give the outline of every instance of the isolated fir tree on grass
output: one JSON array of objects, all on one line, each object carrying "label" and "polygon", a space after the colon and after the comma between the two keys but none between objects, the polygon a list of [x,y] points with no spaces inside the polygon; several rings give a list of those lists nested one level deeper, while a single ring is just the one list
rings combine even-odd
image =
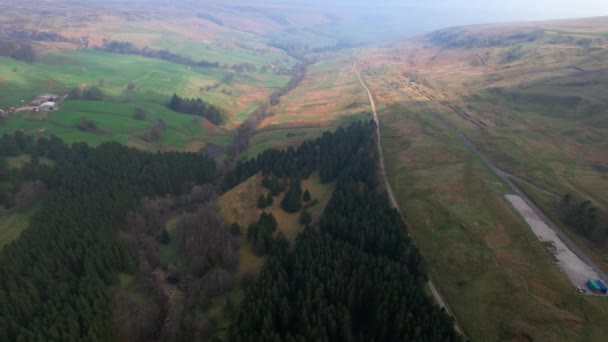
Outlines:
[{"label": "isolated fir tree on grass", "polygon": [[278,178],[273,176],[270,180],[269,187],[270,193],[272,196],[276,196],[280,194],[284,189],[280,182]]},{"label": "isolated fir tree on grass", "polygon": [[257,201],[257,205],[258,209],[264,209],[272,205],[274,201],[272,196],[273,195],[269,193],[266,197],[262,193],[259,197]]},{"label": "isolated fir tree on grass", "polygon": [[261,194],[258,199],[257,202],[257,208],[259,209],[263,209],[267,207],[267,202],[266,197],[262,194]]},{"label": "isolated fir tree on grass", "polygon": [[302,198],[304,202],[307,202],[311,200],[311,195],[309,191],[307,190],[306,189],[303,195],[303,198]]}]

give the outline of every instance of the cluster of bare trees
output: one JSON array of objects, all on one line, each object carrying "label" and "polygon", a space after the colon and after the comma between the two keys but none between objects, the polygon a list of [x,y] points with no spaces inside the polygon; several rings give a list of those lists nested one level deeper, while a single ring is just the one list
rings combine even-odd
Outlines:
[{"label": "cluster of bare trees", "polygon": [[154,142],[160,140],[167,127],[165,121],[161,119],[157,119],[156,121],[149,130],[149,131],[144,134],[143,139],[150,142]]},{"label": "cluster of bare trees", "polygon": [[[239,234],[233,234],[218,212],[216,203],[217,191],[213,185],[194,186],[191,191],[179,197],[147,198],[142,200],[138,209],[128,214],[122,236],[137,256],[138,270],[136,278],[137,290],[143,294],[146,300],[136,304],[118,289],[114,297],[114,317],[121,337],[134,341],[140,341],[167,337],[194,340],[204,338],[209,331],[210,324],[204,314],[213,298],[232,289],[233,283],[233,273],[238,265]],[[175,248],[180,260],[169,262],[161,258],[160,251],[161,241]],[[179,215],[173,233],[168,234],[166,228],[168,219]]]}]

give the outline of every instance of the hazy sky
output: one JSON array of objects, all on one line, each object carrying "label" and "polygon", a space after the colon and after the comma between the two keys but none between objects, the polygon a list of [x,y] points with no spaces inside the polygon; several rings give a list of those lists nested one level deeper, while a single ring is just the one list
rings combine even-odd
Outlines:
[{"label": "hazy sky", "polygon": [[[391,7],[395,6],[406,7],[414,7],[422,9],[431,9],[443,12],[454,11],[460,16],[466,17],[473,22],[485,21],[536,20],[544,19],[601,16],[608,16],[608,0],[311,0],[305,1],[291,0],[298,2],[304,2],[330,5],[335,4],[350,6],[358,4],[368,7]],[[282,0],[274,0],[279,2]]]},{"label": "hazy sky", "polygon": [[421,4],[424,6],[433,7],[438,9],[445,8],[464,9],[474,11],[485,11],[494,13],[503,11],[510,16],[517,16],[523,18],[529,17],[531,19],[562,18],[588,16],[593,16],[608,15],[608,0],[504,0],[500,1],[492,0],[441,0],[409,1],[405,0],[399,2],[414,5]]}]

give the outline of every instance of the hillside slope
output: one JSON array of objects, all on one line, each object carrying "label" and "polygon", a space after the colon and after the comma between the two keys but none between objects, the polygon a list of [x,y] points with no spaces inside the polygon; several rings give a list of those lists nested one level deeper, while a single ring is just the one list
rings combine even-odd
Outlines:
[{"label": "hillside slope", "polygon": [[485,25],[444,29],[370,55],[368,61],[373,68],[385,64],[379,72],[390,85],[405,92],[414,99],[435,110],[465,133],[502,169],[556,195],[571,193],[578,197],[591,200],[598,208],[608,209],[606,173],[608,162],[608,100],[605,96],[608,86],[608,17],[577,20],[505,25]]},{"label": "hillside slope", "polygon": [[607,210],[608,118],[605,95],[608,73],[608,17],[578,20],[474,26],[450,28],[392,45],[357,51],[356,59],[378,104],[388,174],[400,205],[412,228],[412,234],[431,270],[432,275],[468,336],[476,340],[504,339],[525,340],[601,340],[605,333],[600,323],[590,318],[607,310],[602,300],[580,296],[560,271],[546,246],[539,242],[503,197],[510,190],[483,164],[441,120],[445,120],[466,137],[536,203],[554,221],[604,269],[608,266],[605,222],[597,215],[597,229],[587,235],[565,223],[561,197],[568,192],[580,200],[590,200],[599,213]]}]

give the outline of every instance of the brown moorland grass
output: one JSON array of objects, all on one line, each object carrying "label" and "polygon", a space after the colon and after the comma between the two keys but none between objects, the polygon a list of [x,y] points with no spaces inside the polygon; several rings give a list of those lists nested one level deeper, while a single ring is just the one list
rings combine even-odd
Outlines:
[{"label": "brown moorland grass", "polygon": [[409,230],[425,258],[433,278],[469,336],[474,340],[516,339],[524,335],[534,340],[588,340],[601,341],[608,331],[598,318],[606,314],[606,306],[597,304],[593,298],[578,295],[555,265],[551,255],[534,236],[526,225],[502,198],[506,188],[479,161],[472,157],[444,127],[406,105],[381,111],[381,127],[389,177],[408,222]]},{"label": "brown moorland grass", "polygon": [[[508,55],[520,53],[511,47],[498,46],[483,48],[439,47],[420,40],[374,50],[358,51],[357,60],[382,110],[383,145],[387,156],[389,175],[408,220],[411,232],[429,264],[431,274],[469,336],[474,340],[515,339],[526,337],[536,340],[602,340],[607,333],[603,324],[593,318],[606,315],[607,306],[593,298],[579,296],[559,271],[545,247],[540,244],[521,220],[505,203],[502,197],[505,188],[440,125],[413,108],[414,103],[443,117],[464,133],[502,169],[527,180],[534,185],[555,193],[570,192],[605,203],[606,177],[594,168],[604,158],[596,153],[606,142],[606,116],[601,114],[605,90],[606,47],[601,39],[589,50],[574,43],[550,43],[556,36],[548,36],[547,40],[536,41],[523,47],[524,52],[511,61],[504,60]],[[605,260],[605,254],[595,254],[595,260]],[[608,21],[600,20],[608,32]],[[391,108],[397,102],[403,106]]]},{"label": "brown moorland grass", "polygon": [[[584,198],[590,199],[604,210],[608,209],[606,176],[598,170],[607,164],[608,124],[605,94],[608,89],[608,39],[604,36],[608,29],[608,17],[577,20],[505,25],[486,25],[445,30],[455,33],[447,46],[424,37],[382,48],[359,51],[358,60],[367,67],[367,77],[381,103],[416,101],[423,107],[440,115],[463,132],[502,169],[556,193],[572,192]],[[516,44],[506,43],[519,35],[525,38]],[[495,42],[495,45],[485,46],[488,42]]]},{"label": "brown moorland grass", "polygon": [[334,55],[323,59],[323,61],[310,66],[302,83],[286,95],[281,98],[281,103],[272,108],[270,117],[261,122],[257,129],[263,129],[267,127],[286,125],[291,127],[308,123],[323,125],[342,117],[354,115],[368,110],[367,96],[363,91],[352,68],[352,61],[344,56]]}]

